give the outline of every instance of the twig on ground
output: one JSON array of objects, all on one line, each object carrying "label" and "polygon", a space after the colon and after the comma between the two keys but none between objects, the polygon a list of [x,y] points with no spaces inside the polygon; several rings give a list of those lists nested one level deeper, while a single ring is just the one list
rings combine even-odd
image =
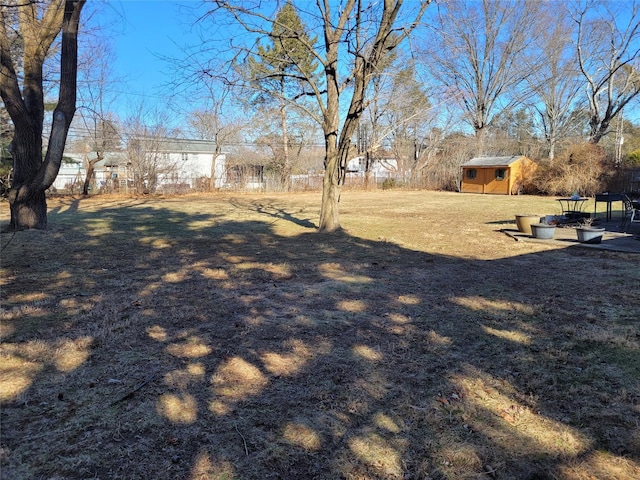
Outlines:
[{"label": "twig on ground", "polygon": [[5,245],[0,248],[0,252],[4,251],[6,249],[13,239],[15,237],[16,231],[13,231],[13,232],[10,238]]},{"label": "twig on ground", "polygon": [[154,371],[153,375],[152,373],[148,378],[143,381],[139,383],[129,392],[123,396],[116,400],[111,403],[110,406],[112,406],[122,401],[129,399],[139,390],[148,383],[155,378],[156,374]]},{"label": "twig on ground", "polygon": [[242,433],[239,430],[237,426],[238,425],[234,425],[235,429],[237,432],[241,437],[242,438],[245,451],[245,455],[248,456],[248,450],[246,440]]}]

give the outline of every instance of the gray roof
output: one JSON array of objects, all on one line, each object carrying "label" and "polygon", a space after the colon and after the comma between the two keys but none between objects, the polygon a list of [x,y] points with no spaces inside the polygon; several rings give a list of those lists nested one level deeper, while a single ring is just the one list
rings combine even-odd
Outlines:
[{"label": "gray roof", "polygon": [[[103,160],[99,161],[94,165],[97,167],[101,167],[108,166],[113,167],[121,165],[127,165],[128,161],[128,156],[126,152],[104,152],[104,156]],[[95,152],[91,152],[88,156],[89,160],[97,158]]]},{"label": "gray roof", "polygon": [[211,140],[193,139],[169,138],[146,137],[142,136],[134,138],[141,141],[149,140],[149,148],[155,151],[165,153],[214,153],[216,149],[216,142]]},{"label": "gray roof", "polygon": [[174,153],[211,153],[215,152],[216,144],[214,141],[207,140],[185,139],[173,139],[167,138],[165,139],[161,139],[157,141],[157,145],[158,151]]},{"label": "gray roof", "polygon": [[[104,159],[94,164],[99,167],[110,166],[126,165],[128,161],[128,157],[126,152],[118,151],[120,152],[104,152]],[[72,159],[77,163],[82,163],[86,160],[90,161],[96,159],[97,155],[95,151],[86,153],[80,152],[65,152],[65,157]]]},{"label": "gray roof", "polygon": [[[149,141],[153,143],[153,147],[154,151],[164,153],[213,154],[216,150],[216,145],[214,141],[207,140],[189,139],[165,138],[155,138],[149,137]],[[128,162],[128,155],[125,149],[118,151],[104,152],[104,159],[96,164],[96,166],[109,166],[126,165]],[[96,153],[92,151],[87,153],[83,152],[64,152],[68,157],[81,162],[85,159],[91,160],[96,158]],[[143,140],[145,137],[138,137]]]},{"label": "gray roof", "polygon": [[520,159],[524,157],[522,154],[517,156],[488,157],[477,157],[473,158],[461,166],[466,167],[470,167],[474,166],[479,167],[503,167],[508,166]]}]

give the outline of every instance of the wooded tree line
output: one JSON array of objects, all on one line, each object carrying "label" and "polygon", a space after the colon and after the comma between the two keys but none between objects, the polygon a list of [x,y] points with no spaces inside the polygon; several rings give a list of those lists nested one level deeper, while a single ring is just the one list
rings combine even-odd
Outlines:
[{"label": "wooded tree line", "polygon": [[[640,158],[640,137],[636,123],[640,104],[640,3],[587,0],[541,2],[534,0],[450,0],[433,4],[428,0],[417,2],[347,0],[338,4],[329,0],[269,2],[246,0],[232,1],[208,1],[206,13],[197,12],[203,40],[186,51],[183,58],[168,59],[180,75],[173,80],[172,92],[199,101],[180,133],[156,128],[157,135],[178,134],[210,139],[222,150],[245,156],[248,150],[237,145],[258,144],[270,151],[268,166],[279,172],[285,189],[293,173],[309,169],[301,163],[311,145],[324,146],[324,180],[320,230],[339,230],[338,204],[349,158],[360,154],[369,161],[392,156],[405,179],[437,188],[457,188],[461,163],[474,156],[520,154],[546,161],[550,168],[566,161],[573,148],[585,142],[598,146],[598,162],[608,161],[611,169]],[[149,135],[149,118],[141,111],[129,119],[114,119],[101,87],[108,81],[108,62],[83,68],[81,51],[80,78],[81,117],[92,137],[89,143],[98,153],[113,146],[114,130],[124,150],[127,136],[138,129]],[[43,22],[44,6],[18,7],[17,1],[2,4],[3,28],[2,98],[7,108],[12,101],[11,70],[21,72],[29,21]],[[14,75],[18,86],[33,77]],[[59,8],[83,3],[58,1]],[[37,226],[17,220],[16,226]],[[35,15],[30,21],[26,9]]]}]

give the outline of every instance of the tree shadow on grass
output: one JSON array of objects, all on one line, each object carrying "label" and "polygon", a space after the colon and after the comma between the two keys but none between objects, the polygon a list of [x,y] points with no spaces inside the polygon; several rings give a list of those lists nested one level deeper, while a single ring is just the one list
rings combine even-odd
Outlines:
[{"label": "tree shadow on grass", "polygon": [[268,198],[258,200],[254,200],[250,202],[243,202],[237,199],[231,199],[230,203],[238,208],[253,211],[270,217],[276,220],[280,219],[288,221],[305,228],[317,228],[316,224],[312,222],[307,218],[301,218],[305,210],[304,208],[300,209],[294,214],[281,207],[275,206],[274,202]]},{"label": "tree shadow on grass", "polygon": [[[636,418],[639,398],[637,320],[640,310],[637,273],[630,295],[619,288],[630,280],[613,257],[592,260],[586,254],[552,251],[490,261],[471,260],[412,251],[391,243],[369,241],[343,234],[314,234],[303,221],[298,236],[279,236],[271,224],[256,220],[238,222],[208,213],[188,214],[135,202],[90,213],[79,210],[52,214],[50,232],[25,232],[2,263],[8,275],[3,286],[3,469],[5,478],[375,478],[582,478],[588,473],[600,478],[621,478],[639,470],[640,448]],[[584,271],[605,277],[599,289],[574,279]],[[296,218],[282,208],[278,218]],[[556,265],[536,275],[540,266]]]}]

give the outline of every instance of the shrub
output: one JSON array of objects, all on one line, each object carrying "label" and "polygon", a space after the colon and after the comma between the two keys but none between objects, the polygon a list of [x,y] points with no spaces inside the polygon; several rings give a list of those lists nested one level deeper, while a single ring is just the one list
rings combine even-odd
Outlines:
[{"label": "shrub", "polygon": [[591,197],[602,190],[602,178],[605,171],[605,164],[606,156],[602,147],[589,143],[579,143],[571,146],[561,155],[552,160],[542,161],[535,173],[533,183],[539,191],[552,195],[570,195],[575,192]]},{"label": "shrub", "polygon": [[7,156],[8,157],[0,157],[0,197],[7,197],[10,189],[12,174],[13,171],[11,158]]},{"label": "shrub", "polygon": [[384,180],[382,184],[382,188],[383,190],[395,188],[399,185],[394,178],[388,178]]},{"label": "shrub", "polygon": [[633,167],[640,167],[640,149],[636,149],[628,154],[624,162],[626,166]]}]

